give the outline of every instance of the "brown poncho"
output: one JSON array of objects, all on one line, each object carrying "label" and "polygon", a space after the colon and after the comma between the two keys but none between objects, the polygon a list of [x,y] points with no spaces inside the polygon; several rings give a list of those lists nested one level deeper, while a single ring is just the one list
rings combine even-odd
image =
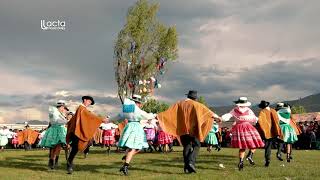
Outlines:
[{"label": "brown poncho", "polygon": [[186,100],[182,100],[171,106],[168,110],[158,114],[158,118],[160,126],[165,132],[176,137],[180,137],[180,136],[188,134],[199,139],[202,143],[211,129],[213,122],[213,117],[214,113],[212,111],[202,104],[193,100],[188,99]]},{"label": "brown poncho", "polygon": [[21,145],[25,143],[23,142],[28,142],[28,144],[34,144],[38,137],[39,133],[31,129],[24,129],[24,130],[18,133],[17,132],[18,141],[19,145]]},{"label": "brown poncho", "polygon": [[265,108],[266,109],[261,110],[259,114],[259,118],[257,126],[257,128],[260,134],[264,139],[268,139],[278,137],[282,136],[281,135],[281,131],[279,123],[279,118],[277,113],[274,109],[270,108],[270,111]]},{"label": "brown poncho", "polygon": [[75,114],[70,120],[67,124],[67,133],[66,140],[69,145],[70,141],[71,134],[75,134],[79,139],[78,148],[79,151],[84,151],[88,145],[89,141],[92,139],[97,129],[100,125],[102,122],[103,118],[97,116],[92,113],[85,108],[84,106],[80,105],[77,110]]},{"label": "brown poncho", "polygon": [[301,130],[297,125],[295,119],[294,120],[291,116],[290,123],[291,127],[295,130],[296,134],[299,135],[303,132]]}]

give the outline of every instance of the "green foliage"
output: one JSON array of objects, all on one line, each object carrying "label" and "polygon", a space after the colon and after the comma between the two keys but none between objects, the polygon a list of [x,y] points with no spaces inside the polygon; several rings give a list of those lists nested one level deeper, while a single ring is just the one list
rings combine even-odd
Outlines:
[{"label": "green foliage", "polygon": [[151,94],[155,85],[154,82],[139,84],[139,80],[150,80],[151,77],[157,78],[165,72],[166,68],[161,66],[161,60],[165,59],[166,62],[173,61],[177,58],[178,54],[177,43],[178,45],[178,37],[175,26],[167,27],[156,19],[156,15],[159,9],[159,4],[152,4],[145,0],[139,0],[135,5],[129,8],[126,19],[126,23],[122,30],[118,34],[118,36],[114,46],[114,51],[115,65],[114,63],[116,81],[118,85],[118,94],[122,102],[125,97],[129,97],[135,93],[140,94],[144,97]]},{"label": "green foliage", "polygon": [[199,102],[203,104],[208,107],[208,105],[204,97],[202,96],[201,95],[198,99],[198,103]]},{"label": "green foliage", "polygon": [[169,108],[169,104],[155,100],[156,99],[150,99],[143,105],[142,110],[143,110],[149,113],[153,113],[158,114],[156,113],[162,112],[168,109]]},{"label": "green foliage", "polygon": [[298,105],[296,106],[294,106],[291,108],[292,114],[301,114],[306,113],[306,111],[304,107],[305,106]]}]

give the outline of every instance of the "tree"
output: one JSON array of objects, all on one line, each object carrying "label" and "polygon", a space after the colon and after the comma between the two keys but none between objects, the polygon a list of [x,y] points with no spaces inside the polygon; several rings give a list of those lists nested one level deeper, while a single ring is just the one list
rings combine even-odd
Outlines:
[{"label": "tree", "polygon": [[204,105],[208,107],[208,103],[207,105],[205,98],[202,96],[200,96],[198,100],[198,102],[203,104]]},{"label": "tree", "polygon": [[150,99],[143,105],[142,110],[143,110],[149,113],[153,113],[158,114],[156,113],[162,112],[168,109],[169,108],[169,104],[155,100],[156,99]]},{"label": "tree", "polygon": [[304,107],[300,105],[296,105],[298,106],[293,106],[291,109],[292,114],[301,114],[306,113],[306,111]]},{"label": "tree", "polygon": [[166,63],[175,60],[178,55],[177,42],[178,42],[176,29],[174,26],[168,27],[158,21],[156,17],[156,14],[159,8],[159,4],[151,4],[146,0],[139,0],[134,6],[130,7],[127,14],[126,23],[122,30],[118,34],[118,36],[114,46],[114,56],[115,62],[114,66],[115,70],[115,76],[118,87],[118,95],[122,103],[125,97],[129,97],[136,93],[145,97],[153,93],[154,88],[162,88],[160,83],[161,77],[167,70]]}]

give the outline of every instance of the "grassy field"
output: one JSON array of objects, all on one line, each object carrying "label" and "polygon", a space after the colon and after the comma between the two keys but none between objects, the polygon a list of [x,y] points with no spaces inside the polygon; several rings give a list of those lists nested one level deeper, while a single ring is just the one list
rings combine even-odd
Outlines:
[{"label": "grassy field", "polygon": [[[181,147],[175,147],[175,152],[167,154],[153,153],[141,153],[136,156],[132,162],[128,177],[123,176],[119,173],[119,169],[122,164],[121,158],[124,154],[116,153],[112,153],[109,157],[102,148],[95,147],[91,149],[88,157],[84,160],[83,154],[79,154],[75,161],[74,173],[71,175],[66,174],[65,168],[66,164],[63,151],[60,158],[60,165],[57,170],[53,171],[47,170],[47,158],[48,154],[46,150],[22,151],[24,150],[7,150],[4,152],[0,152],[0,179],[45,179],[138,179],[231,179],[320,179],[320,151],[313,151],[297,150],[292,153],[294,158],[291,163],[276,161],[275,152],[273,149],[273,155],[270,167],[264,167],[263,150],[257,150],[254,157],[256,165],[252,166],[246,161],[244,171],[239,172],[237,169],[238,157],[237,159],[238,150],[227,148],[223,149],[219,152],[214,151],[210,153],[206,152],[206,148],[202,148],[197,161],[197,174],[183,174],[183,168]],[[219,167],[219,164],[223,164],[225,168]]]}]

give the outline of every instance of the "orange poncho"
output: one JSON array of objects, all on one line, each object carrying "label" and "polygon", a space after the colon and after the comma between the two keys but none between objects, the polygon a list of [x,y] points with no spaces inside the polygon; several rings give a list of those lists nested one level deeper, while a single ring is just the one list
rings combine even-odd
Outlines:
[{"label": "orange poncho", "polygon": [[28,144],[34,144],[38,137],[39,133],[31,129],[26,129],[22,131],[18,133],[17,132],[18,140],[19,145],[21,145],[25,143],[23,142],[28,142]]},{"label": "orange poncho", "polygon": [[89,111],[84,106],[80,105],[77,110],[75,114],[70,120],[67,125],[67,133],[66,140],[69,145],[70,141],[70,138],[71,134],[75,134],[79,139],[78,148],[79,151],[84,151],[88,145],[89,142],[93,137],[97,129],[100,125],[102,122],[102,118],[95,115]]},{"label": "orange poncho", "polygon": [[297,126],[296,122],[291,116],[290,123],[291,127],[295,130],[296,134],[299,135],[302,133],[301,129]]},{"label": "orange poncho", "polygon": [[212,111],[202,104],[193,100],[188,99],[186,100],[182,100],[171,106],[168,110],[158,114],[158,118],[160,126],[165,132],[176,137],[180,137],[180,136],[188,134],[199,139],[202,143],[211,129],[213,122],[213,117],[214,113]]},{"label": "orange poncho", "polygon": [[257,128],[260,134],[263,138],[268,139],[277,137],[281,137],[281,131],[279,123],[279,118],[277,113],[274,109],[270,108],[270,111],[266,109],[261,110],[259,114],[259,118],[257,126],[258,126]]}]

